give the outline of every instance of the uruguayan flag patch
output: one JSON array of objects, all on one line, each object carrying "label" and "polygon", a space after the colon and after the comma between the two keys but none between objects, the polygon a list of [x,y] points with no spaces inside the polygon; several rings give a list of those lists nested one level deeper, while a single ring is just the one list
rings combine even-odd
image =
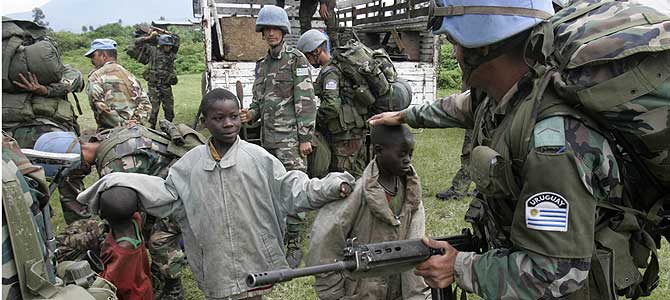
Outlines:
[{"label": "uruguayan flag patch", "polygon": [[544,192],[533,195],[525,201],[525,216],[527,228],[546,231],[552,231],[567,232],[568,228],[569,212],[569,203],[559,194],[548,192]]},{"label": "uruguayan flag patch", "polygon": [[337,82],[334,80],[329,80],[325,82],[325,84],[324,89],[329,90],[336,90],[337,88]]},{"label": "uruguayan flag patch", "polygon": [[305,76],[309,75],[309,69],[306,67],[302,68],[297,68],[296,71],[296,75],[299,76]]}]

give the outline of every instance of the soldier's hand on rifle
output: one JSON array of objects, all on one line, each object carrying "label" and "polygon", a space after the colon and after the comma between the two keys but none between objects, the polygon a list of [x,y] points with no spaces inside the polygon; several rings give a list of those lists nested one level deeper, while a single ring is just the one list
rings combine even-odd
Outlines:
[{"label": "soldier's hand on rifle", "polygon": [[373,116],[368,119],[368,123],[372,126],[381,125],[390,125],[388,126],[400,125],[404,123],[404,114],[400,111],[393,112],[386,112],[379,114]]},{"label": "soldier's hand on rifle", "polygon": [[321,17],[325,20],[326,18],[327,20],[329,16],[328,11],[328,7],[326,3],[321,3],[319,9],[319,13]]},{"label": "soldier's hand on rifle", "polygon": [[40,84],[36,75],[28,71],[28,79],[21,73],[18,74],[20,81],[13,81],[13,84],[20,88],[30,92],[37,95],[45,96],[49,93],[47,87]]},{"label": "soldier's hand on rifle", "polygon": [[251,115],[248,109],[240,109],[240,121],[243,123],[249,123],[251,120]]},{"label": "soldier's hand on rifle", "polygon": [[454,273],[454,268],[456,257],[459,252],[447,242],[431,240],[424,237],[423,241],[426,246],[436,249],[444,249],[446,254],[440,255],[433,255],[427,260],[416,266],[415,275],[424,277],[425,283],[432,288],[445,288],[452,284],[455,280]]},{"label": "soldier's hand on rifle", "polygon": [[310,154],[312,153],[312,146],[311,142],[302,142],[304,143],[300,143],[299,147],[300,149],[300,153],[303,158],[305,158]]}]

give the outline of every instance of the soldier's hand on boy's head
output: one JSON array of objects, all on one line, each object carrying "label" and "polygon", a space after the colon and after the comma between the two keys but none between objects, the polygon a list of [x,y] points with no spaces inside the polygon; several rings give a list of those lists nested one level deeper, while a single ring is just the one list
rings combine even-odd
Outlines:
[{"label": "soldier's hand on boy's head", "polygon": [[312,146],[311,142],[303,142],[305,143],[300,143],[299,147],[300,149],[300,153],[303,158],[305,158],[310,154],[312,153]]},{"label": "soldier's hand on boy's head", "polygon": [[248,109],[240,109],[240,121],[243,123],[247,123],[250,121],[251,117]]},{"label": "soldier's hand on boy's head", "polygon": [[373,116],[368,119],[368,123],[372,126],[383,125],[390,125],[388,126],[400,125],[404,123],[404,114],[400,111],[393,112],[386,112],[379,114]]},{"label": "soldier's hand on boy's head", "polygon": [[416,266],[414,273],[415,275],[424,277],[425,283],[432,288],[445,288],[452,284],[455,280],[454,273],[454,268],[456,257],[459,252],[448,243],[443,241],[437,241],[424,237],[422,242],[427,246],[434,249],[444,249],[445,253],[442,255],[433,255],[427,260]]},{"label": "soldier's hand on boy's head", "polygon": [[18,81],[13,81],[13,84],[22,89],[38,95],[44,96],[48,94],[48,88],[40,84],[36,75],[30,72],[28,72],[27,78],[21,73],[18,74],[20,82]]},{"label": "soldier's hand on boy's head", "polygon": [[342,182],[340,186],[340,197],[344,199],[345,198],[353,192],[353,188],[349,183],[345,182]]}]

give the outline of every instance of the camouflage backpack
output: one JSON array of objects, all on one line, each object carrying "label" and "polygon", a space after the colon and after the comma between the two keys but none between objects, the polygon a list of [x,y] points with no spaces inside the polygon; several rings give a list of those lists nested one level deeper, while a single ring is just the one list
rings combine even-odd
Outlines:
[{"label": "camouflage backpack", "polygon": [[[658,283],[658,260],[656,252],[661,234],[668,234],[655,230],[663,225],[663,211],[670,209],[670,128],[670,21],[670,17],[644,5],[621,1],[581,0],[564,9],[533,30],[527,43],[526,55],[535,62],[531,67],[536,77],[533,90],[528,99],[534,102],[524,111],[529,115],[519,134],[524,138],[516,138],[520,143],[514,146],[517,152],[527,149],[535,122],[550,115],[571,114],[570,110],[578,110],[596,123],[601,132],[610,142],[619,146],[613,149],[620,165],[625,191],[623,200],[598,203],[599,208],[608,216],[596,229],[596,249],[592,265],[592,274],[611,273],[607,280],[594,274],[595,286],[611,287],[617,294],[633,298],[649,295]],[[567,106],[543,103],[542,99],[550,85],[552,89]],[[617,295],[602,295],[606,299],[615,299]],[[646,268],[644,275],[640,274],[639,268]],[[602,252],[610,259],[602,259]],[[636,185],[642,185],[646,190],[642,190]]]},{"label": "camouflage backpack", "polygon": [[28,21],[13,20],[3,16],[2,27],[2,79],[3,91],[12,92],[16,92],[19,90],[13,85],[12,81],[18,81],[20,72],[25,76],[30,72],[36,75],[41,85],[46,85],[57,82],[61,80],[63,70],[60,58],[60,53],[56,43],[47,36],[47,29],[32,22]]}]

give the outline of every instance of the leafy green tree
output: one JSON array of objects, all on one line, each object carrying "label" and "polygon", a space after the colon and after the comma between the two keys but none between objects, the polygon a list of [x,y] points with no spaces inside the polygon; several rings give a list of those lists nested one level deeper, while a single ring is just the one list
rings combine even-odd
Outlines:
[{"label": "leafy green tree", "polygon": [[85,33],[89,30],[88,29],[87,26],[83,25],[82,26],[81,31]]},{"label": "leafy green tree", "polygon": [[34,7],[32,11],[33,15],[33,22],[41,26],[48,27],[49,24],[50,23],[46,21],[46,17],[42,9],[38,7]]}]

